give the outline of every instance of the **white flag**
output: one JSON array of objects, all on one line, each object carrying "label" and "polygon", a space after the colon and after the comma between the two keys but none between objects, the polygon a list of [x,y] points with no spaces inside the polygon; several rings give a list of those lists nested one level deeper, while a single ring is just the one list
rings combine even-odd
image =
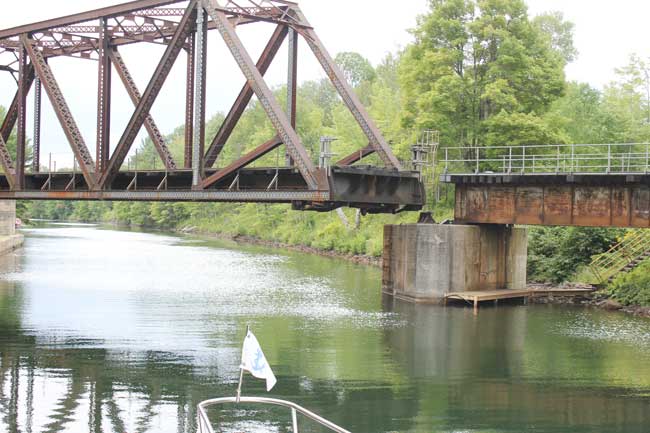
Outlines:
[{"label": "white flag", "polygon": [[256,338],[249,329],[243,345],[241,368],[250,372],[255,378],[266,379],[267,392],[273,388],[277,381],[268,363]]}]

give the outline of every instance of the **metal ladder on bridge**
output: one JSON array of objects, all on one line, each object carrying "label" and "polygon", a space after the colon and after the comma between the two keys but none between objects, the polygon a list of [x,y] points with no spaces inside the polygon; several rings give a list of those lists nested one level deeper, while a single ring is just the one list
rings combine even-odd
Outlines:
[{"label": "metal ladder on bridge", "polygon": [[631,271],[650,258],[650,229],[640,229],[631,232],[626,235],[622,241],[615,245],[608,251],[595,257],[589,266],[592,272],[597,279],[599,284],[605,284],[612,281],[619,273],[626,273]]}]

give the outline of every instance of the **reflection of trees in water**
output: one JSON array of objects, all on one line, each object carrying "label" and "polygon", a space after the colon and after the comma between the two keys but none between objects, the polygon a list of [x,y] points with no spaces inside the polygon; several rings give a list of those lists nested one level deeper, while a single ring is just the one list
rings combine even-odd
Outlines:
[{"label": "reflection of trees in water", "polygon": [[[201,379],[193,374],[189,365],[177,366],[169,363],[169,354],[147,354],[146,365],[134,373],[126,363],[111,361],[115,356],[105,349],[79,349],[49,350],[36,347],[34,339],[28,336],[14,336],[9,340],[6,334],[2,336],[5,343],[0,350],[0,405],[3,415],[3,424],[12,432],[31,432],[35,430],[49,433],[67,431],[74,420],[83,417],[79,412],[82,402],[88,405],[87,423],[89,432],[113,431],[118,432],[127,431],[123,410],[119,405],[121,392],[136,393],[142,406],[133,418],[136,432],[153,431],[151,423],[158,413],[157,409],[163,400],[177,405],[177,432],[194,431],[194,402],[188,405],[185,384],[200,383]],[[49,371],[65,372],[67,386],[64,395],[57,400],[53,407],[34,407],[34,377],[43,375]],[[47,414],[49,422],[41,429],[33,424],[35,409],[42,416]],[[25,413],[24,421],[19,419],[19,408]],[[110,426],[102,425],[105,420],[110,421]],[[157,371],[157,375],[150,375],[151,371]],[[7,349],[15,346],[18,350]],[[3,392],[9,389],[8,396]],[[177,389],[175,383],[181,384]]]},{"label": "reflection of trees in water", "polygon": [[[3,423],[12,432],[51,432],[72,431],[83,418],[89,432],[154,432],[161,428],[153,421],[164,415],[165,430],[183,433],[195,431],[195,406],[202,400],[216,396],[233,394],[232,384],[223,385],[213,370],[198,370],[192,365],[192,361],[167,352],[123,353],[100,348],[55,349],[54,345],[62,347],[79,345],[78,341],[48,341],[28,335],[18,326],[3,327],[0,337],[4,343],[0,347],[0,390],[9,389],[8,395],[1,395]],[[396,391],[391,383],[374,383],[370,387],[365,381],[344,383],[324,378],[308,381],[298,376],[279,376],[278,394],[292,396],[312,396],[304,399],[304,404],[340,424],[355,427],[354,431],[380,432],[399,419],[400,430],[408,430],[416,408],[407,401],[395,401]],[[50,407],[39,406],[39,400],[34,398],[34,376],[38,381],[49,372],[55,372],[67,382],[63,393]],[[137,399],[127,414],[123,404],[127,394],[136,395]],[[246,385],[249,390],[260,389],[264,385],[250,380]],[[46,416],[47,420],[44,426],[34,424],[35,419],[41,420]],[[47,392],[57,393],[57,385],[46,387]],[[174,407],[174,413],[162,412],[161,407]],[[86,341],[85,344],[96,346],[103,342]],[[265,421],[265,411],[258,414]]]},{"label": "reflection of trees in water", "polygon": [[[13,432],[47,432],[70,431],[83,422],[90,432],[158,431],[160,427],[153,422],[164,416],[165,431],[190,432],[195,431],[195,406],[203,399],[233,394],[233,384],[225,384],[215,368],[196,368],[194,359],[167,352],[125,352],[102,348],[107,342],[88,340],[51,340],[40,334],[35,337],[22,326],[20,313],[23,309],[22,290],[2,290],[6,296],[0,298],[0,310],[12,314],[0,314],[0,389],[0,409],[4,424]],[[313,346],[322,347],[323,353],[301,353],[285,367],[289,372],[298,371],[309,376],[309,369],[305,364],[317,359],[325,362],[306,386],[304,377],[279,375],[278,395],[301,396],[298,400],[342,425],[360,427],[355,431],[381,431],[396,418],[409,420],[414,413],[411,404],[393,404],[394,391],[391,383],[381,384],[387,368],[364,372],[364,356],[375,357],[382,349],[380,330],[355,331],[353,327],[341,333],[334,327],[331,334],[329,329],[317,338],[318,342],[302,340],[311,337],[300,331],[298,322],[284,328],[285,317],[269,319],[267,330],[281,333],[282,337],[267,335],[269,353],[284,351],[277,341],[283,341],[291,347]],[[34,398],[34,387],[50,394],[45,405],[41,397]],[[252,381],[246,386],[253,394],[261,392],[262,385]],[[56,372],[57,380],[49,384],[43,382],[50,372]],[[133,403],[129,411],[125,413],[125,402]],[[275,359],[284,359],[278,353]]]},{"label": "reflection of trees in water", "polygon": [[[20,347],[20,351],[2,350],[0,354],[2,365],[0,381],[9,381],[10,394],[2,398],[3,423],[12,433],[37,431],[46,433],[73,431],[81,419],[85,419],[88,431],[93,433],[134,431],[140,433],[158,431],[157,420],[162,406],[175,406],[176,426],[172,415],[164,420],[168,431],[183,433],[195,431],[195,406],[202,400],[219,395],[229,395],[233,391],[210,383],[206,378],[194,372],[189,364],[169,364],[169,354],[159,353],[146,354],[146,365],[137,367],[135,372],[125,363],[112,360],[114,354],[102,349],[45,350],[36,347],[32,338],[24,337],[20,340],[12,339],[10,346]],[[370,386],[352,383],[346,384],[325,380],[310,382],[308,391],[314,399],[305,403],[335,422],[347,426],[355,426],[354,431],[377,432],[394,423],[399,418],[400,430],[408,430],[412,418],[416,415],[414,406],[407,401],[395,400],[395,393],[390,384]],[[51,407],[34,406],[34,376],[40,376],[46,371],[65,371],[66,390]],[[286,395],[305,395],[304,382],[298,377],[280,377],[279,393]],[[122,404],[126,393],[137,394],[137,403],[126,413]],[[34,425],[34,413],[48,418],[44,426]],[[279,421],[290,420],[288,414],[280,414]],[[265,411],[255,412],[265,421]],[[19,411],[29,415],[19,417]],[[129,429],[129,419],[135,427]],[[88,413],[82,413],[85,406]]]},{"label": "reflection of trees in water", "polygon": [[[47,433],[65,431],[74,420],[80,416],[78,412],[82,402],[87,401],[89,408],[87,416],[89,432],[98,433],[108,430],[102,424],[105,419],[109,420],[111,430],[117,432],[127,431],[118,402],[116,387],[139,393],[146,402],[136,419],[136,432],[151,431],[150,421],[154,418],[163,393],[167,399],[178,403],[178,433],[194,430],[193,404],[187,405],[185,389],[174,389],[174,383],[199,383],[189,364],[170,362],[171,356],[166,353],[147,353],[144,357],[144,366],[135,369],[127,363],[116,361],[117,355],[106,349],[56,349],[46,348],[46,343],[23,331],[21,316],[24,301],[21,289],[8,281],[0,281],[0,385],[0,409],[2,413],[2,423],[10,433],[42,431]],[[68,387],[52,408],[34,407],[34,394],[35,378],[44,376],[50,371],[65,372]],[[35,409],[39,412],[47,411],[49,422],[39,430],[34,424]],[[79,344],[71,341],[51,342],[62,346]],[[21,407],[24,414],[24,421],[19,419]]]}]

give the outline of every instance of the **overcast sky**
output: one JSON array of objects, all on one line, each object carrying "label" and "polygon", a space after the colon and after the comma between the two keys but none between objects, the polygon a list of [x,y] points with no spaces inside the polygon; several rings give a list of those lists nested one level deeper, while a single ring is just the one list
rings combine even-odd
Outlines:
[{"label": "overcast sky", "polygon": [[[531,15],[553,10],[562,11],[567,19],[575,23],[575,44],[580,53],[578,59],[566,68],[569,80],[584,81],[601,88],[614,78],[614,69],[625,64],[632,53],[650,57],[650,27],[646,24],[650,11],[650,2],[639,0],[527,0]],[[412,39],[407,30],[415,25],[417,15],[426,12],[428,0],[301,0],[300,6],[332,55],[342,51],[359,51],[374,64],[378,64],[387,52],[399,50]],[[89,148],[94,149],[96,112],[96,63],[82,60],[57,59],[52,62],[53,70],[79,123]],[[208,113],[228,110],[243,82],[235,63],[228,58],[225,47],[212,32],[209,40],[210,60],[208,66]],[[27,2],[11,1],[11,7],[6,8],[0,16],[0,29],[119,3],[113,0],[31,0]],[[184,61],[182,54],[153,109],[154,116],[163,132],[168,133],[184,121],[183,99]],[[138,48],[124,48],[123,55],[141,90],[145,87],[162,51],[158,46],[145,50]],[[69,153],[69,148],[49,104],[45,102],[43,131],[45,152]],[[112,130],[112,140],[114,146],[134,109],[115,76]],[[270,25],[246,26],[239,32],[254,58],[258,56],[272,30]],[[324,76],[303,43],[300,52],[299,80],[319,79]],[[267,75],[269,84],[279,86],[286,78],[286,50],[283,49]],[[0,79],[0,104],[8,106],[15,91],[15,83],[4,74]]]}]

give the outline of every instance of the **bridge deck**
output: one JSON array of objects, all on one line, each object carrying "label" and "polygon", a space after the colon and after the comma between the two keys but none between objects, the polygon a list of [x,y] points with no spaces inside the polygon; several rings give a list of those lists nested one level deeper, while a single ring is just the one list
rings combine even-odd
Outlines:
[{"label": "bridge deck", "polygon": [[[132,171],[120,171],[109,190],[89,190],[81,173],[66,172],[46,173],[29,173],[25,175],[25,189],[17,191],[10,188],[5,175],[0,175],[0,199],[61,200],[165,201],[291,203],[296,209],[305,210],[327,211],[343,206],[357,207],[370,213],[388,213],[403,210],[418,210],[423,206],[425,198],[422,186],[416,173],[366,167],[332,167],[318,190],[309,190],[297,169],[287,168],[276,169],[272,168],[244,169],[226,176],[208,189],[192,189],[192,170],[178,170],[170,172],[158,170]],[[210,169],[207,175],[218,171]]]}]

